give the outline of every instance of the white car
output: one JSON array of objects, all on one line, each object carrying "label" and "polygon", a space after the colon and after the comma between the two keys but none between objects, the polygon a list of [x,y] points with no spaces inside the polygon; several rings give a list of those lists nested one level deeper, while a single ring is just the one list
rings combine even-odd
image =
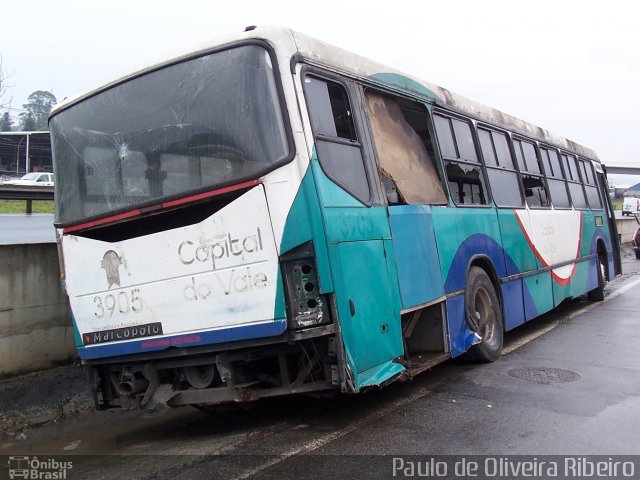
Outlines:
[{"label": "white car", "polygon": [[39,172],[33,172],[25,175],[20,178],[20,179],[5,181],[3,185],[43,186],[54,186],[54,178],[53,173]]}]

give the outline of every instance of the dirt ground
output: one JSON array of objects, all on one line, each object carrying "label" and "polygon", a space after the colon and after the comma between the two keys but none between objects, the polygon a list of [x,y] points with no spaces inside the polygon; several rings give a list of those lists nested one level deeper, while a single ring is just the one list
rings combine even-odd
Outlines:
[{"label": "dirt ground", "polygon": [[93,410],[93,401],[91,397],[85,372],[78,364],[72,364],[51,369],[0,380],[0,435],[18,436],[25,435],[28,429],[54,422],[63,421],[66,417],[82,414]]}]

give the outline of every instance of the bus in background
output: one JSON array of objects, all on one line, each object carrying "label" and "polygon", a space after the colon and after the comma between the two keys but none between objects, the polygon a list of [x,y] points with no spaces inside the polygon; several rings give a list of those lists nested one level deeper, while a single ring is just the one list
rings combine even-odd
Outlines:
[{"label": "bus in background", "polygon": [[436,86],[285,28],[258,28],[224,39],[212,46],[146,68],[57,106],[49,116],[56,178],[56,217],[66,290],[69,295],[79,356],[89,372],[97,408],[208,405],[331,389],[352,393],[407,379],[447,359],[463,355],[482,362],[495,361],[501,354],[504,333],[550,310],[568,298],[584,295],[602,301],[605,282],[620,273],[619,245],[602,165],[592,150]]}]

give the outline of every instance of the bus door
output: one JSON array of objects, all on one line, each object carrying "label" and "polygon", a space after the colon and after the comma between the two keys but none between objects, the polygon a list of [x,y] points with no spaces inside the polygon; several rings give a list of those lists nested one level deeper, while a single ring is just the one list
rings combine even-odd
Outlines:
[{"label": "bus door", "polygon": [[432,207],[446,205],[448,201],[438,170],[428,125],[428,113],[423,105],[406,99],[381,93],[372,89],[366,89],[363,93],[373,138],[371,143],[375,147],[380,178],[388,205],[388,214],[395,260],[396,276],[400,294],[405,355],[408,363],[414,366],[421,362],[427,362],[449,353],[448,334],[445,324],[443,309],[445,294],[433,223]]},{"label": "bus door", "polygon": [[394,264],[390,230],[385,206],[381,203],[380,188],[377,181],[371,181],[376,170],[371,165],[358,115],[351,106],[357,104],[358,92],[354,84],[329,74],[304,71],[303,88],[313,133],[313,148],[311,164],[315,187],[321,210],[335,292],[336,305],[343,342],[351,371],[355,390],[367,385],[376,385],[403,371],[405,367],[392,361],[402,355],[402,339],[399,319],[400,305],[397,283],[393,280]]},{"label": "bus door", "polygon": [[[609,277],[610,280],[622,273],[619,236],[618,235],[616,222],[613,207],[611,202],[611,198],[608,194],[608,185],[606,179],[606,169],[605,165],[602,165],[603,173],[597,172],[597,179],[603,202],[605,206],[611,241],[611,244],[613,256],[613,265],[609,265],[609,270],[611,273]],[[611,266],[613,266],[614,270],[611,270]]]}]

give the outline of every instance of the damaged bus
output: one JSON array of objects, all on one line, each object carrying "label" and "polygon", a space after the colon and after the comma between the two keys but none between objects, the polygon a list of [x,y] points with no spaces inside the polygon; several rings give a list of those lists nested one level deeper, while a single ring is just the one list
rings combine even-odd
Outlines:
[{"label": "damaged bus", "polygon": [[606,282],[620,273],[619,246],[603,166],[593,150],[439,87],[287,29],[257,28],[223,39],[212,46],[150,66],[57,106],[49,117],[55,167],[56,223],[64,285],[69,296],[79,357],[88,370],[97,408],[210,405],[330,389],[352,394],[408,378],[460,354],[485,363],[500,358],[504,333],[558,306],[563,300],[585,294],[601,301]]}]

